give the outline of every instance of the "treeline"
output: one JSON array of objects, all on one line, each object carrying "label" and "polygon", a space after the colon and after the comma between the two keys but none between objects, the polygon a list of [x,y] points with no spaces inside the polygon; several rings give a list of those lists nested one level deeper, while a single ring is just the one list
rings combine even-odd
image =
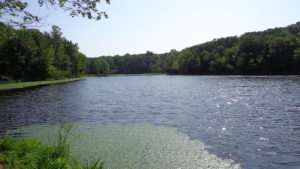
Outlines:
[{"label": "treeline", "polygon": [[86,59],[85,55],[79,52],[78,45],[65,39],[62,35],[61,29],[53,25],[51,33],[42,33],[38,30],[32,29],[21,29],[17,30],[13,28],[4,25],[0,23],[0,77],[8,77],[13,79],[28,80],[44,80],[49,78],[56,79],[60,79],[70,77],[76,77],[86,73]]},{"label": "treeline", "polygon": [[246,33],[238,37],[236,36],[218,39],[188,48],[181,51],[172,50],[164,54],[156,54],[149,52],[142,54],[133,55],[127,54],[123,56],[104,56],[97,58],[88,58],[87,72],[91,74],[120,73],[160,73],[183,74],[255,74],[300,74],[300,22],[284,28],[277,28],[259,32]]},{"label": "treeline", "polygon": [[267,74],[300,74],[300,22],[284,28],[277,28],[259,32],[246,33],[238,37],[236,36],[218,39],[188,48],[181,51],[172,50],[168,53],[158,54],[149,51],[143,54],[127,54],[123,56],[104,56],[96,58],[86,58],[85,55],[79,52],[78,45],[64,38],[59,27],[53,25],[51,33],[43,33],[34,29],[15,29],[4,25],[0,23],[0,80],[4,77],[9,77],[13,79],[30,80],[60,79],[70,77],[76,77],[87,74],[111,74],[115,73],[128,74],[151,73],[188,74],[243,74],[247,75],[254,74],[262,75]]}]

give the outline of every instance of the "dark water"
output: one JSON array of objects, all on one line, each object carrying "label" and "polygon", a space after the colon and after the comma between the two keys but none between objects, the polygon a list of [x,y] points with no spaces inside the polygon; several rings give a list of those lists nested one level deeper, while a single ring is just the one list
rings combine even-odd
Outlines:
[{"label": "dark water", "polygon": [[103,124],[150,124],[162,126],[174,127],[185,133],[193,139],[198,139],[210,146],[209,151],[217,156],[228,159],[232,159],[246,169],[300,169],[300,77],[253,77],[231,76],[163,76],[134,76],[94,78],[76,82],[0,93],[0,135],[7,130],[22,126],[36,124],[54,124],[64,122],[80,122],[88,125]]}]

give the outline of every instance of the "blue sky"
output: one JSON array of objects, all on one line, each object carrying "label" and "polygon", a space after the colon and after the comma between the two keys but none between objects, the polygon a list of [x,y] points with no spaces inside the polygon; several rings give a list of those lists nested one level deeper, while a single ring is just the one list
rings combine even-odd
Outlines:
[{"label": "blue sky", "polygon": [[81,18],[73,18],[63,11],[43,8],[41,9],[37,5],[33,5],[29,8],[36,13],[46,17],[43,21],[45,26],[38,28],[43,31],[49,31],[52,25],[57,25],[62,28],[62,32],[66,38],[79,44],[80,50],[89,57],[96,57],[104,55],[122,55],[126,53],[134,54],[149,51],[160,53],[168,52],[172,49],[181,50],[187,47],[222,37],[238,35],[251,31],[260,31],[270,28],[286,26],[300,21],[300,0],[198,0],[111,0],[110,6],[103,3],[98,7],[107,12],[110,18],[99,21],[93,21]]}]

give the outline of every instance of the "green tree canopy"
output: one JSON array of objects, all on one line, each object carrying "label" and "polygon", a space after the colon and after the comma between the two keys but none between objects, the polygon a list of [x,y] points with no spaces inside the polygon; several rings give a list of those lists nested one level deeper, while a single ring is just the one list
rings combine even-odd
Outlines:
[{"label": "green tree canopy", "polygon": [[[108,63],[112,73],[158,73],[156,72],[175,74],[244,74],[248,75],[259,74],[300,74],[300,22],[283,28],[268,29],[266,31],[246,33],[240,36],[236,36],[217,39],[201,44],[184,49],[181,51],[171,50],[170,52],[162,54],[156,54],[149,51],[143,54],[135,54],[133,55],[127,54],[123,56],[105,57],[93,58],[94,63],[98,60],[104,60]],[[95,67],[93,62],[88,62],[87,67],[88,73],[95,74],[97,72],[88,70],[94,70]],[[98,66],[99,70],[108,68],[108,66],[104,64],[99,64]],[[103,73],[103,71],[97,71],[99,73]]]}]

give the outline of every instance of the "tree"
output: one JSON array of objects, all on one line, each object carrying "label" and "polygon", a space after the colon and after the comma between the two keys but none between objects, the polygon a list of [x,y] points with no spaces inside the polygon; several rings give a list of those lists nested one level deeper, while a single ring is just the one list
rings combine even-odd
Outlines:
[{"label": "tree", "polygon": [[42,33],[38,30],[32,29],[15,29],[4,25],[3,27],[6,32],[11,32],[9,36],[0,36],[0,76],[4,76],[20,80],[43,80],[50,78],[58,79],[62,78],[80,76],[86,72],[86,57],[81,53],[79,51],[78,45],[66,40],[62,35],[60,28],[54,25],[51,33]]},{"label": "tree", "polygon": [[[46,7],[60,8],[69,13],[70,17],[82,17],[90,19],[99,20],[104,16],[106,18],[108,17],[105,11],[99,11],[98,7],[100,3],[100,0],[37,0],[39,7],[48,6]],[[40,21],[41,19],[40,17],[33,14],[28,10],[29,3],[25,1],[21,0],[0,0],[0,22],[10,26],[17,27],[25,27],[32,24]],[[105,0],[108,5],[111,0]]]},{"label": "tree", "polygon": [[100,60],[99,62],[99,66],[100,70],[99,73],[102,74],[106,74],[110,73],[110,67],[107,61],[103,59],[104,60]]},{"label": "tree", "polygon": [[295,71],[300,72],[300,48],[298,48],[294,50],[294,53],[293,58],[296,66],[295,66],[297,70]]}]

